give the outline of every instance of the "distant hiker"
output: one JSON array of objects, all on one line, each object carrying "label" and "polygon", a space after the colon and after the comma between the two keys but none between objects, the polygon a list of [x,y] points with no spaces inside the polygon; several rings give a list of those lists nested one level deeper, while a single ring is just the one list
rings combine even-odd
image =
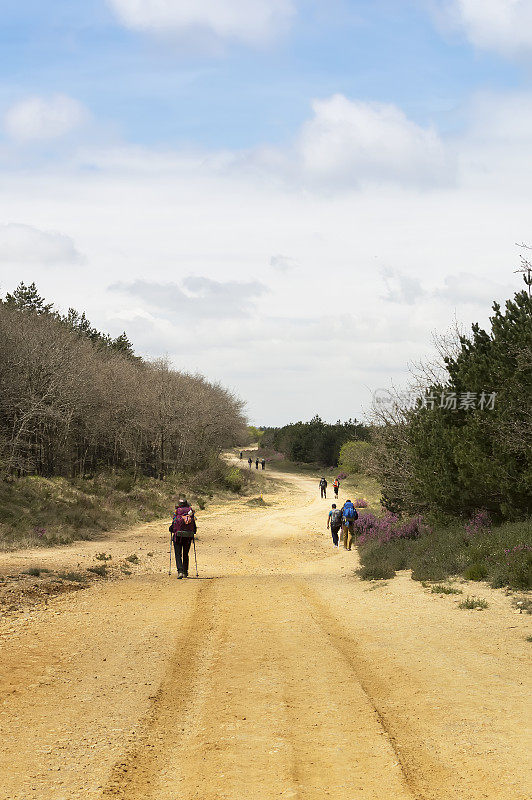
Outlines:
[{"label": "distant hiker", "polygon": [[336,478],[333,483],[334,495],[336,500],[338,497],[338,492],[340,487],[340,483],[338,479],[339,478]]},{"label": "distant hiker", "polygon": [[322,476],[319,483],[321,498],[326,498],[327,480],[323,477]]},{"label": "distant hiker", "polygon": [[240,454],[239,457],[241,461],[243,457],[243,452],[241,451],[240,450]]},{"label": "distant hiker", "polygon": [[338,509],[337,508],[336,504],[332,504],[332,508],[328,515],[327,528],[330,528],[333,542],[333,545],[338,548],[339,546],[339,538],[338,534],[341,528],[342,522],[342,510]]},{"label": "distant hiker", "polygon": [[342,539],[345,550],[351,550],[352,542],[355,537],[355,522],[358,518],[358,514],[352,502],[348,499],[344,504],[342,511]]},{"label": "distant hiker", "polygon": [[255,462],[256,469],[258,470],[259,464],[259,459],[257,458]]},{"label": "distant hiker", "polygon": [[181,498],[176,506],[170,530],[172,534],[177,571],[179,579],[188,577],[189,561],[189,552],[193,537],[196,532],[196,523],[194,511],[185,498]]},{"label": "distant hiker", "polygon": [[266,465],[265,459],[262,459],[261,463],[262,469],[263,471],[265,468],[265,463]]},{"label": "distant hiker", "polygon": [[249,456],[248,461],[249,469],[251,469],[252,465],[252,458],[250,457]]}]

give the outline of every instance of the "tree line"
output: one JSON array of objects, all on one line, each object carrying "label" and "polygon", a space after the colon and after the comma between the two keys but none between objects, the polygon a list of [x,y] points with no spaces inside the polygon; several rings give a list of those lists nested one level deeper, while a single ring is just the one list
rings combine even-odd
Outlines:
[{"label": "tree line", "polygon": [[279,428],[264,428],[261,443],[261,447],[270,447],[281,452],[291,460],[306,463],[315,463],[324,466],[337,466],[341,448],[348,440],[367,440],[369,436],[369,428],[356,420],[338,421],[334,424],[328,424],[317,415],[308,422],[300,422],[289,424]]},{"label": "tree line", "polygon": [[63,316],[40,296],[35,285],[20,284],[0,302],[0,475],[86,476],[102,469],[117,468],[160,478],[175,472],[189,472],[204,468],[223,449],[244,440],[246,433],[242,402],[221,386],[202,377],[172,369],[166,359],[148,362],[136,355],[126,334],[113,338],[95,329],[87,318],[73,309]]},{"label": "tree line", "polygon": [[412,406],[396,393],[386,405],[375,408],[375,425],[373,429],[373,470],[383,486],[383,504],[392,512],[441,513],[466,516],[479,509],[486,509],[495,519],[525,518],[532,510],[532,311],[530,271],[525,271],[524,278],[528,288],[519,292],[502,308],[495,302],[488,332],[475,323],[467,336],[457,331],[450,337],[437,339],[439,358],[435,363],[422,365],[416,372],[414,390],[420,397]]}]

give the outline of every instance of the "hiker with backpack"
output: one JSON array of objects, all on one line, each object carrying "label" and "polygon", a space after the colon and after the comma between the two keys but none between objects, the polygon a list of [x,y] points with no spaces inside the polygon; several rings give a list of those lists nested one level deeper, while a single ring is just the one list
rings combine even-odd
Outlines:
[{"label": "hiker with backpack", "polygon": [[250,468],[251,470],[252,464],[252,460],[251,455],[248,459],[249,470]]},{"label": "hiker with backpack", "polygon": [[259,466],[259,459],[257,458],[255,462],[256,469],[258,470]]},{"label": "hiker with backpack", "polygon": [[190,506],[188,502],[185,498],[181,498],[175,508],[172,523],[169,529],[172,535],[172,541],[174,549],[178,579],[188,578],[189,562],[189,551],[197,529],[194,510]]},{"label": "hiker with backpack", "polygon": [[323,477],[322,476],[319,483],[321,498],[326,498],[327,480]]},{"label": "hiker with backpack", "polygon": [[335,478],[333,485],[335,499],[338,499],[338,492],[340,487],[340,483],[338,479],[339,478]]},{"label": "hiker with backpack", "polygon": [[352,542],[355,537],[355,522],[358,518],[358,514],[351,500],[348,499],[344,504],[342,511],[342,539],[345,550],[351,550]]},{"label": "hiker with backpack", "polygon": [[262,469],[263,470],[265,469],[265,465],[266,465],[265,459],[262,459],[261,463]]},{"label": "hiker with backpack", "polygon": [[338,536],[342,523],[342,510],[337,508],[336,504],[332,504],[332,508],[328,515],[327,528],[331,530],[333,544],[337,549],[339,546],[339,536]]}]

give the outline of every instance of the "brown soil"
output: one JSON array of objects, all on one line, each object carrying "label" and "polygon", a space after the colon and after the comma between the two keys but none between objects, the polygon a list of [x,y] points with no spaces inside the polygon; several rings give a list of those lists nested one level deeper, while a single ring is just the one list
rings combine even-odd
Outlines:
[{"label": "brown soil", "polygon": [[[112,555],[111,575],[122,575],[122,562],[134,573],[123,580],[99,580],[84,590],[47,598],[46,582],[53,578],[21,579],[42,588],[42,593],[9,595],[17,581],[3,581],[10,605],[0,624],[0,799],[5,800],[61,800],[123,798],[130,800],[272,800],[276,798],[351,800],[481,800],[525,800],[531,796],[526,764],[529,684],[528,662],[530,618],[516,613],[505,594],[476,584],[470,592],[487,598],[491,606],[482,612],[458,609],[460,597],[431,595],[405,573],[390,582],[363,583],[356,578],[357,553],[334,550],[324,524],[330,503],[319,499],[316,484],[309,478],[286,474],[264,508],[236,500],[199,516],[198,557],[201,578],[180,581],[168,576],[168,531],[164,520],[111,536],[104,544],[83,542],[71,547],[0,555],[0,575],[15,574],[35,564],[55,570],[85,570],[102,550]],[[123,560],[134,552],[140,558],[139,566]]]}]

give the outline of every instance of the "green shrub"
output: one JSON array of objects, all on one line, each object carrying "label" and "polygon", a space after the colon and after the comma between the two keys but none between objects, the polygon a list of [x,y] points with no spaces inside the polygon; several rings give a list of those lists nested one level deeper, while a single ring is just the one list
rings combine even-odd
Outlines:
[{"label": "green shrub", "polygon": [[229,470],[225,476],[224,481],[225,486],[230,490],[236,493],[240,492],[242,488],[243,484],[243,477],[242,472],[238,467],[234,467]]},{"label": "green shrub", "polygon": [[60,578],[67,581],[79,583],[83,583],[87,582],[87,576],[82,574],[78,572],[73,571],[71,572],[64,572],[57,574]]},{"label": "green shrub", "polygon": [[248,505],[254,507],[265,507],[269,505],[262,497],[256,497],[250,499],[246,501],[246,505]]},{"label": "green shrub", "polygon": [[476,562],[465,569],[464,576],[467,580],[476,581],[480,581],[485,580],[488,574],[488,569],[486,564]]},{"label": "green shrub", "polygon": [[107,566],[103,564],[101,565],[91,566],[87,568],[87,571],[102,577],[105,577],[107,574]]},{"label": "green shrub", "polygon": [[126,561],[133,564],[139,564],[140,560],[137,554],[135,553],[134,553],[125,558]]},{"label": "green shrub", "polygon": [[358,572],[359,577],[363,580],[386,580],[394,577],[396,572],[395,568],[390,564],[382,563],[380,564],[374,564],[370,566],[364,566],[359,569]]},{"label": "green shrub", "polygon": [[35,567],[31,567],[22,573],[30,576],[39,577],[43,569]]},{"label": "green shrub", "polygon": [[430,587],[431,593],[436,594],[452,595],[457,594],[463,594],[462,590],[446,585],[441,584],[437,584]]},{"label": "green shrub", "polygon": [[372,445],[365,441],[357,440],[359,441],[348,441],[343,444],[340,450],[339,459],[339,470],[349,474],[366,473],[368,465],[368,460],[372,450]]},{"label": "green shrub", "polygon": [[478,610],[482,610],[490,607],[487,601],[481,598],[474,596],[467,596],[464,600],[459,603],[459,608],[463,609]]},{"label": "green shrub", "polygon": [[134,475],[124,474],[118,478],[115,482],[114,486],[115,490],[122,492],[127,493],[131,492],[135,485],[136,481]]}]

